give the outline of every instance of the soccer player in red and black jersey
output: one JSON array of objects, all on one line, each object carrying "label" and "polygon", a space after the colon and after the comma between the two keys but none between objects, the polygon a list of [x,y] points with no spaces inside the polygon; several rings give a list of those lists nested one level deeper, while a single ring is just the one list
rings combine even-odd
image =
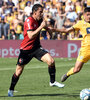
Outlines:
[{"label": "soccer player in red and black jersey", "polygon": [[26,64],[28,64],[33,57],[34,57],[39,60],[47,63],[48,65],[48,69],[50,77],[50,86],[53,86],[62,87],[60,88],[64,87],[64,84],[63,84],[56,82],[55,77],[55,73],[56,71],[55,66],[55,62],[54,60],[47,51],[43,49],[40,43],[40,33],[41,29],[46,27],[47,26],[47,22],[45,20],[41,21],[41,20],[43,17],[43,7],[39,4],[35,4],[32,9],[32,16],[27,18],[24,24],[24,39],[21,44],[20,48],[20,52],[17,63],[16,72],[13,74],[10,87],[8,91],[8,96],[11,96],[9,97],[13,96],[13,92],[16,84],[17,83],[22,72]]}]

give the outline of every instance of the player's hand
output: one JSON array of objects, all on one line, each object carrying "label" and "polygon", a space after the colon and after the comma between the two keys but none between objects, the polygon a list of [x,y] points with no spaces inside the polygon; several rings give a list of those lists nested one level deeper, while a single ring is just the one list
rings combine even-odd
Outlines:
[{"label": "player's hand", "polygon": [[43,28],[47,26],[47,21],[43,20],[43,21],[40,26]]}]

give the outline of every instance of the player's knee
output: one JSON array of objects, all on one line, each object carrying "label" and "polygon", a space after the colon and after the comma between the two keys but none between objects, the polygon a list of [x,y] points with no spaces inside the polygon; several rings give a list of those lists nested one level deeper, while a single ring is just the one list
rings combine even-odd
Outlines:
[{"label": "player's knee", "polygon": [[51,66],[55,65],[55,63],[54,59],[49,59],[47,63],[50,67]]},{"label": "player's knee", "polygon": [[22,74],[22,70],[19,70],[18,72],[18,76],[20,76]]},{"label": "player's knee", "polygon": [[23,70],[23,68],[21,67],[17,67],[16,70],[16,75],[19,76],[22,74]]},{"label": "player's knee", "polygon": [[16,73],[17,76],[20,76],[22,74],[22,70],[17,70]]}]

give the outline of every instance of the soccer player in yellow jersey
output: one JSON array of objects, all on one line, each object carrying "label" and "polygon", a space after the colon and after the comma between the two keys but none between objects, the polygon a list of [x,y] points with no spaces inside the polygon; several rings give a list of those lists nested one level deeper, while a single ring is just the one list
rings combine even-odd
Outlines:
[{"label": "soccer player in yellow jersey", "polygon": [[[83,39],[81,43],[81,48],[79,54],[79,55],[76,62],[75,67],[73,67],[65,74],[61,77],[61,81],[64,82],[69,76],[79,72],[82,68],[85,62],[86,63],[89,59],[90,61],[90,7],[86,7],[84,10],[83,17],[84,15],[84,20],[79,21],[74,25],[70,28],[66,29],[64,29],[64,30],[66,33],[71,31],[80,30],[81,33],[83,37]],[[61,32],[63,32],[63,30],[62,28]]]},{"label": "soccer player in yellow jersey", "polygon": [[83,37],[82,43],[81,44],[81,48],[79,54],[79,55],[76,62],[75,67],[73,67],[65,74],[61,77],[61,81],[63,82],[70,76],[74,74],[79,72],[82,68],[85,62],[86,63],[90,58],[90,7],[86,7],[84,10],[83,17],[84,15],[84,20],[79,21],[74,25],[71,27],[67,29],[53,29],[53,31],[54,31],[58,30],[56,31],[63,33],[61,32],[68,33],[72,31],[79,30],[80,30]]}]

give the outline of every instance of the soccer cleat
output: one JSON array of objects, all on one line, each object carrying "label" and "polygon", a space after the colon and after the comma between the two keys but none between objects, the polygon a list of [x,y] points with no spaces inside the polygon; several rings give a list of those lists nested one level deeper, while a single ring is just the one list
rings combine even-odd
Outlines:
[{"label": "soccer cleat", "polygon": [[52,83],[50,81],[50,86],[56,86],[60,88],[63,88],[65,85],[55,81],[56,82]]},{"label": "soccer cleat", "polygon": [[11,90],[8,90],[8,97],[13,97],[13,92],[15,91]]},{"label": "soccer cleat", "polygon": [[68,77],[65,73],[61,78],[61,82],[64,82],[69,76]]}]

